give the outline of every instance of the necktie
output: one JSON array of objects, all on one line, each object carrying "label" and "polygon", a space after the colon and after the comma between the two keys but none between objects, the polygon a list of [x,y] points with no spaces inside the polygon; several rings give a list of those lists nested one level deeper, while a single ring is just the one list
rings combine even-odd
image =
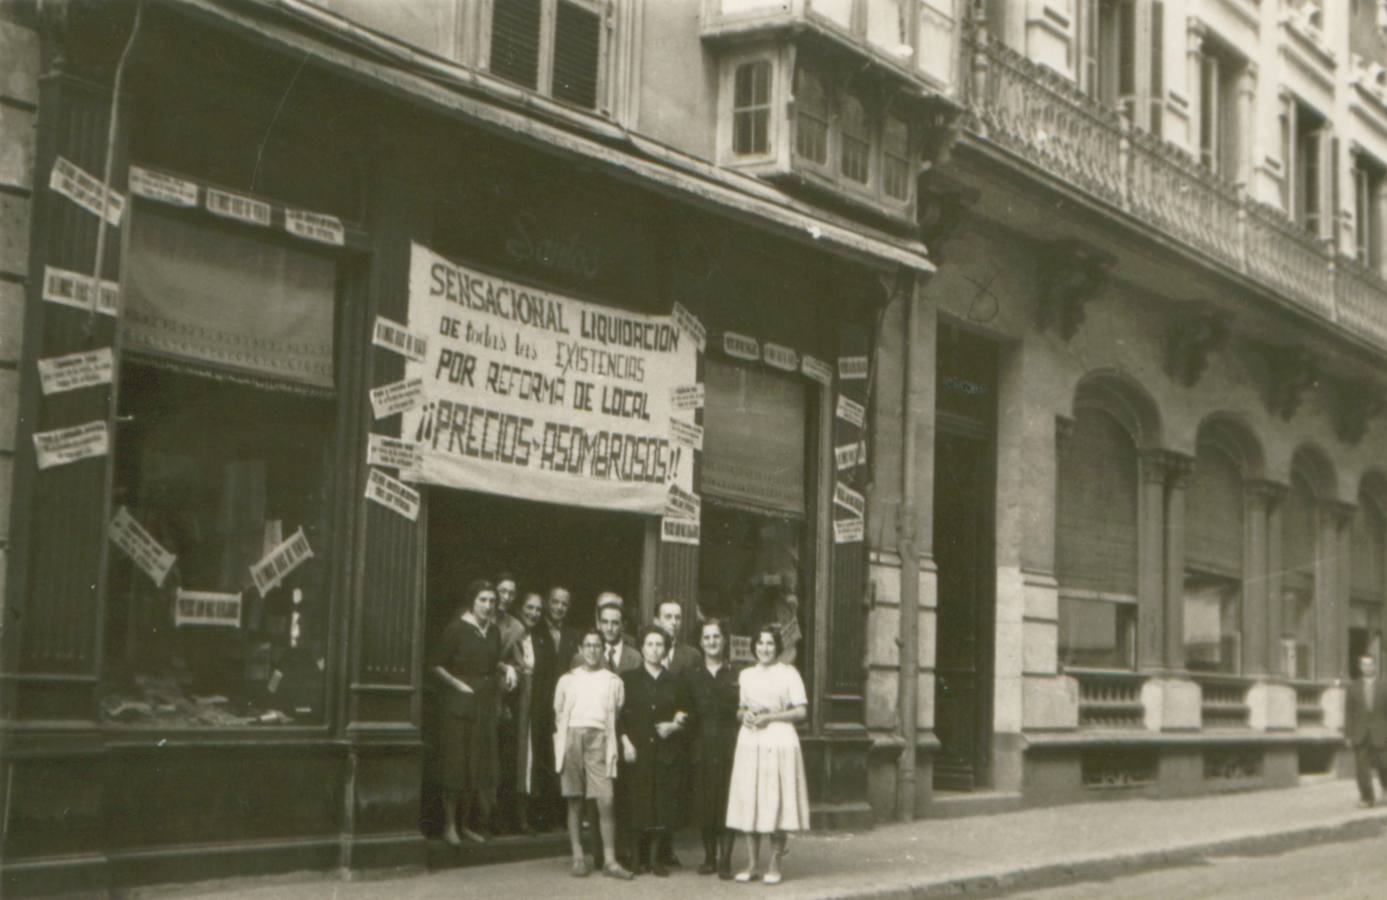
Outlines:
[{"label": "necktie", "polygon": [[608,668],[613,671],[616,671],[618,666],[618,648],[615,645],[608,650]]}]

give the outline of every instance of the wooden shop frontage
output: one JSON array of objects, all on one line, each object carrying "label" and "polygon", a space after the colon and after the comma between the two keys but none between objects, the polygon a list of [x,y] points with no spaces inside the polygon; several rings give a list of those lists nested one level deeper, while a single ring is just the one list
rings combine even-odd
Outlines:
[{"label": "wooden shop frontage", "polygon": [[[692,169],[617,149],[578,128],[538,120],[492,99],[405,74],[319,35],[210,4],[146,5],[123,64],[132,11],[75,7],[46,51],[38,127],[9,582],[0,672],[6,896],[278,872],[424,866],[432,823],[426,653],[469,579],[513,571],[525,590],[566,584],[575,599],[569,622],[590,622],[596,593],[614,589],[642,622],[665,597],[682,600],[690,633],[699,612],[743,621],[774,608],[800,633],[794,656],[812,695],[804,743],[816,803],[865,802],[869,743],[864,725],[865,537],[872,337],[882,306],[929,267],[918,242],[863,235]],[[113,200],[102,215],[101,182],[109,157]],[[91,289],[99,250],[103,289]]]}]

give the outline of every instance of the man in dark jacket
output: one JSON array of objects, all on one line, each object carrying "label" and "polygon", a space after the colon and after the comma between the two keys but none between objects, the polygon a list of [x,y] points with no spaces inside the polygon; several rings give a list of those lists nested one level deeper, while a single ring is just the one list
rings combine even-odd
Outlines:
[{"label": "man in dark jacket", "polygon": [[570,593],[565,587],[556,585],[550,589],[546,599],[544,620],[532,631],[535,660],[531,705],[533,743],[535,750],[535,817],[551,825],[562,812],[558,781],[555,772],[552,738],[555,726],[553,704],[558,679],[570,669],[569,662],[577,654],[580,642],[579,633],[565,624],[571,600]]},{"label": "man in dark jacket", "polygon": [[1376,770],[1383,792],[1387,795],[1387,684],[1378,676],[1376,658],[1366,655],[1360,658],[1360,676],[1349,685],[1346,698],[1346,736],[1348,744],[1354,751],[1357,782],[1360,794],[1360,806],[1367,808],[1374,806],[1374,792],[1372,782],[1372,770]]}]

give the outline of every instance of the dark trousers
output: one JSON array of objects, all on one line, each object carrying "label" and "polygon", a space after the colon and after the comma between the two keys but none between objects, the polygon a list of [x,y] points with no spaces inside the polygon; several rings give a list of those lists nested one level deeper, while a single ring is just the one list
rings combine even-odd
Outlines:
[{"label": "dark trousers", "polygon": [[1373,747],[1370,743],[1366,742],[1354,747],[1356,777],[1361,799],[1371,802],[1374,798],[1372,774],[1375,768],[1383,793],[1387,796],[1387,749]]}]

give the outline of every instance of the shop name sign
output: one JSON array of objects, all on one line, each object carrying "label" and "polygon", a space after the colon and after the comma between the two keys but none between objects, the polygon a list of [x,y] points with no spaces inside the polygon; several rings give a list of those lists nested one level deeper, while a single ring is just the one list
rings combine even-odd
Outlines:
[{"label": "shop name sign", "polygon": [[674,402],[674,389],[696,384],[697,342],[670,316],[639,315],[565,297],[457,264],[417,244],[412,247],[408,330],[428,337],[424,358],[406,364],[406,379],[422,378],[426,403],[404,412],[401,438],[418,446],[419,463],[410,480],[569,505],[662,514],[670,484],[692,490],[693,430],[675,431],[674,420],[693,425],[695,412]]}]

